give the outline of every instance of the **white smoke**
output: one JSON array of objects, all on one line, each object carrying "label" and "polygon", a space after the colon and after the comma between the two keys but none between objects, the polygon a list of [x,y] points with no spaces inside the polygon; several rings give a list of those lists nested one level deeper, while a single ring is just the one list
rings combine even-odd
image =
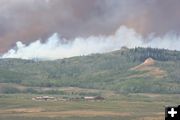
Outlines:
[{"label": "white smoke", "polygon": [[[12,49],[11,49],[0,58],[12,58],[31,59],[35,59],[48,60],[52,60],[71,57],[76,56],[86,55],[94,53],[103,53],[117,50],[121,48],[123,46],[127,46],[128,48],[141,47],[165,48],[167,49],[176,50],[180,50],[180,36],[172,34],[168,34],[163,37],[152,37],[144,38],[139,34],[132,29],[130,29],[124,26],[121,26],[113,35],[107,36],[99,35],[101,36],[91,36],[87,38],[84,38],[80,37],[76,38],[72,41],[71,42],[63,43],[64,39],[58,37],[56,33],[51,37],[44,43],[43,43],[39,40],[36,41],[28,45],[26,45],[21,42],[20,41],[16,43],[16,48]],[[69,40],[64,40],[67,41]]]}]

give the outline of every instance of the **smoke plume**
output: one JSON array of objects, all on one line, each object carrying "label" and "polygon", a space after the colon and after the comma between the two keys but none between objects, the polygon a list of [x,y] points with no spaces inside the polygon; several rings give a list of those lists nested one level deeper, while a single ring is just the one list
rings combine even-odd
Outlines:
[{"label": "smoke plume", "polygon": [[56,32],[69,39],[72,39],[78,36],[85,38],[92,35],[97,36],[100,34],[102,35],[111,36],[112,33],[117,30],[119,26],[124,25],[134,29],[139,33],[144,36],[148,35],[150,33],[154,33],[157,35],[162,35],[170,31],[174,31],[180,34],[180,13],[179,15],[180,7],[180,0],[0,0],[0,54],[7,52],[11,48],[15,45],[17,41],[21,41],[25,44],[29,44],[40,38],[44,41],[49,38],[52,34]]},{"label": "smoke plume", "polygon": [[15,58],[30,59],[51,60],[52,60],[71,57],[75,56],[88,55],[94,53],[103,53],[117,50],[124,46],[129,47],[127,48],[142,47],[164,48],[174,50],[180,50],[180,36],[177,35],[172,33],[167,34],[162,37],[154,37],[152,34],[145,38],[134,30],[126,27],[127,26],[121,26],[114,34],[107,36],[108,35],[91,36],[86,38],[80,37],[75,38],[74,40],[68,40],[62,37],[56,33],[49,38],[46,42],[42,43],[40,39],[27,45],[22,43],[23,42],[18,41],[15,48],[10,50],[1,57],[4,58]]}]

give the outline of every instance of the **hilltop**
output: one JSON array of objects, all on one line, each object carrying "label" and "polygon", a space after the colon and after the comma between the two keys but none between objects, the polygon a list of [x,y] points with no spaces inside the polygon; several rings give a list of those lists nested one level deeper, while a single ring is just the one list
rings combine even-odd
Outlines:
[{"label": "hilltop", "polygon": [[[3,93],[30,92],[35,93],[39,92],[37,88],[42,87],[51,88],[70,87],[74,87],[90,89],[106,90],[110,90],[121,93],[180,93],[180,51],[172,51],[163,49],[143,48],[137,48],[133,49],[123,48],[124,49],[112,52],[103,54],[94,54],[86,56],[75,57],[51,61],[21,60],[23,59],[0,59],[0,92]],[[53,91],[54,93],[59,92],[57,91]]]}]

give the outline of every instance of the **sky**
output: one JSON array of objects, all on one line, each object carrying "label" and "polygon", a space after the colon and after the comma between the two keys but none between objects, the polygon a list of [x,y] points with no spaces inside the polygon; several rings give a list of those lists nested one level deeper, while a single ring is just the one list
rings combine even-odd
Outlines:
[{"label": "sky", "polygon": [[[165,44],[170,43],[176,41],[173,45],[179,43],[180,24],[180,13],[179,15],[180,7],[180,0],[1,0],[0,3],[0,54],[6,53],[15,47],[18,48],[18,43],[25,46],[29,46],[34,43],[40,40],[40,44],[45,44],[55,33],[57,36],[59,41],[64,41],[69,43],[69,41],[74,41],[82,37],[84,41],[90,40],[99,43],[101,40],[99,36],[103,36],[105,39],[114,35],[119,31],[126,28],[132,32],[132,29],[139,37],[136,36],[139,42],[140,38],[144,42],[151,41],[150,36],[153,36],[153,44],[158,43],[166,42]],[[95,36],[96,40],[88,39],[93,37],[91,36]],[[167,43],[167,35],[170,39]],[[136,40],[131,43],[136,44]],[[62,47],[62,43],[57,45]],[[126,45],[127,44],[123,44],[119,46]],[[170,36],[174,36],[171,39]],[[126,42],[121,40],[120,42]],[[166,47],[166,45],[161,47]]]}]

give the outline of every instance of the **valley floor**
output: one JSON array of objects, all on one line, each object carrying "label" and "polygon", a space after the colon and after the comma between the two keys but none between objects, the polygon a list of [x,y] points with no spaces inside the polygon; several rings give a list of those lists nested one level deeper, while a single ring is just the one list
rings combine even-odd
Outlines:
[{"label": "valley floor", "polygon": [[[176,94],[177,95],[159,94],[127,94],[129,95],[118,94],[106,97],[106,100],[102,101],[64,101],[33,101],[31,98],[39,95],[31,94],[0,94],[0,119],[3,120],[164,120],[164,107],[167,105],[176,105],[180,104],[180,95]],[[58,97],[58,95],[54,95],[54,97]]]}]

